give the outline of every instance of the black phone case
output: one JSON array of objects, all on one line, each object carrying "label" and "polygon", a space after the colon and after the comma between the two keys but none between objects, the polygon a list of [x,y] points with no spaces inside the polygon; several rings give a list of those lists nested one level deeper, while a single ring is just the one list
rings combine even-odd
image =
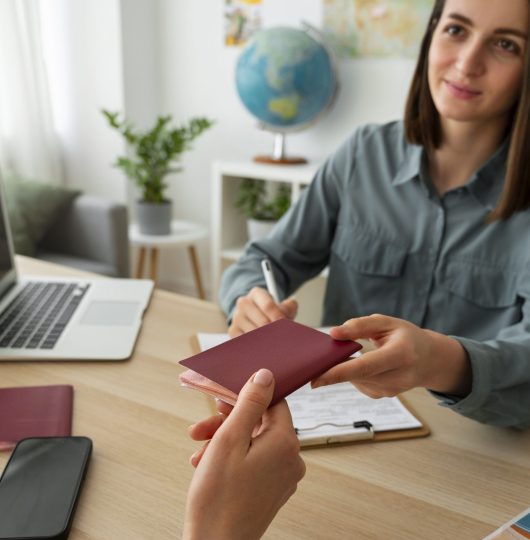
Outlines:
[{"label": "black phone case", "polygon": [[82,436],[70,436],[66,437],[36,437],[19,441],[12,453],[0,477],[0,484],[4,476],[10,465],[16,458],[17,448],[28,440],[51,439],[73,439],[86,441],[86,451],[82,465],[82,473],[79,477],[72,499],[72,503],[69,509],[67,518],[64,529],[53,535],[26,536],[20,537],[10,536],[8,537],[0,536],[0,540],[67,540],[70,532],[81,489],[86,476],[93,446],[91,438]]}]

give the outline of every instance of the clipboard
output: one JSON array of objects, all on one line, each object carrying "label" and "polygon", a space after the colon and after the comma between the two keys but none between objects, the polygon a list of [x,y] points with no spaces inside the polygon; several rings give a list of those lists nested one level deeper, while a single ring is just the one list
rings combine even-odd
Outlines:
[{"label": "clipboard", "polygon": [[363,394],[348,382],[312,389],[308,383],[286,398],[292,415],[295,428],[302,447],[317,446],[366,441],[375,442],[427,436],[430,431],[426,424],[404,399],[399,397],[372,399]]},{"label": "clipboard", "polygon": [[431,434],[430,428],[416,411],[408,402],[405,397],[397,396],[399,400],[418,420],[421,424],[421,427],[403,430],[394,430],[375,432],[373,440],[376,442],[425,437]]},{"label": "clipboard", "polygon": [[353,420],[351,424],[353,428],[362,428],[362,431],[354,433],[342,435],[333,435],[316,437],[300,441],[301,448],[320,448],[328,446],[342,445],[354,443],[362,443],[379,442],[408,439],[424,437],[430,435],[430,429],[423,419],[416,412],[410,404],[401,396],[395,397],[418,421],[422,425],[413,428],[378,431],[369,420]]},{"label": "clipboard", "polygon": [[[323,437],[315,437],[301,442],[301,448],[311,448],[340,445],[355,443],[378,442],[407,439],[424,437],[430,435],[430,429],[426,423],[404,397],[398,396],[397,398],[404,408],[418,420],[420,426],[406,429],[392,429],[383,431],[375,429],[371,422],[364,418],[351,418],[351,425],[359,431],[346,435],[342,435]],[[199,352],[201,349],[198,338],[195,335],[191,337],[191,347],[194,352]],[[217,413],[215,399],[210,396],[207,396],[209,407],[213,415]]]}]

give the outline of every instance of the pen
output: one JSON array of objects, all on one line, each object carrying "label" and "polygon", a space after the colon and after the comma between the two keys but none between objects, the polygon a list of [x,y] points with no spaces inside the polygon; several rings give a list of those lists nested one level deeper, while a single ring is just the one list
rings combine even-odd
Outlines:
[{"label": "pen", "polygon": [[272,267],[269,260],[265,258],[261,260],[261,265],[263,273],[266,283],[267,289],[269,293],[276,303],[279,304],[280,302],[277,288],[276,284],[272,270]]}]

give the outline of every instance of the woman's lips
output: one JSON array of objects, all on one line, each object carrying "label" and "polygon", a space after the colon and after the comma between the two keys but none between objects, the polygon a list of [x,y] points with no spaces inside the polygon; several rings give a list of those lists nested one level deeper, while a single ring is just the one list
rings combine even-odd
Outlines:
[{"label": "woman's lips", "polygon": [[457,98],[467,100],[472,99],[480,95],[482,93],[479,91],[473,90],[467,87],[459,85],[450,81],[444,80],[445,83],[450,93]]}]

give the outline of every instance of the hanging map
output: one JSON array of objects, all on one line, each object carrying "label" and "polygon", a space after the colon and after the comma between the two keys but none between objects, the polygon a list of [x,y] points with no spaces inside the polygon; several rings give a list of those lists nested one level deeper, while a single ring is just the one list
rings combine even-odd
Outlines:
[{"label": "hanging map", "polygon": [[323,25],[325,35],[339,56],[344,58],[381,57],[415,57],[419,50],[419,46],[435,0],[323,0]]}]

